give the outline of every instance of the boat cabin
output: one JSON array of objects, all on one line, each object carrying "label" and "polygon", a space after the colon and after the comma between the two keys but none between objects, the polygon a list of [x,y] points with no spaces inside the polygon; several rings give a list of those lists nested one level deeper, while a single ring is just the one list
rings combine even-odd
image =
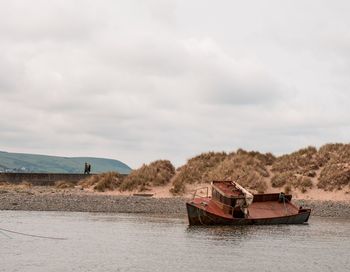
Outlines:
[{"label": "boat cabin", "polygon": [[216,202],[216,203],[225,213],[230,214],[237,218],[243,218],[247,215],[248,211],[247,209],[249,205],[253,202],[253,195],[237,183],[230,181],[214,181],[211,183],[212,191],[212,200]]}]

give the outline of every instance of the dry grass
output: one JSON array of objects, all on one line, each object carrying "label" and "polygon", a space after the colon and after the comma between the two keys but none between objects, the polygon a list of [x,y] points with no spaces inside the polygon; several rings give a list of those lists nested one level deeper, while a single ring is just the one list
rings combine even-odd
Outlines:
[{"label": "dry grass", "polygon": [[24,189],[29,189],[33,187],[33,184],[27,181],[23,181],[17,185],[16,186],[17,188]]},{"label": "dry grass", "polygon": [[321,188],[325,190],[331,191],[336,189],[339,190],[347,186],[350,186],[350,144],[334,144],[323,146],[320,150],[320,154],[322,150],[322,156],[327,159],[323,159],[325,160],[324,166],[320,174],[318,188]]},{"label": "dry grass", "polygon": [[300,189],[302,193],[308,192],[307,191],[307,190],[312,188],[313,186],[312,180],[308,177],[306,177],[300,176],[292,185],[296,188]]},{"label": "dry grass", "polygon": [[321,188],[327,191],[332,191],[336,189],[340,190],[346,186],[350,186],[350,169],[349,164],[341,163],[337,164],[329,164],[324,167],[321,172],[318,185],[317,184],[318,188]]},{"label": "dry grass", "polygon": [[266,166],[271,164],[275,159],[272,154],[262,154],[258,152],[248,152],[240,149],[235,153],[227,154],[223,152],[219,153],[213,152],[204,153],[189,160],[187,164],[178,169],[178,173],[173,180],[173,187],[170,191],[174,194],[181,194],[185,192],[186,184],[201,183],[208,183],[214,180],[237,180],[241,185],[259,192],[263,192],[266,190],[267,186],[265,179],[269,176]]},{"label": "dry grass", "polygon": [[[295,189],[305,192],[314,186],[311,178],[319,178],[318,187],[327,190],[341,189],[350,184],[350,144],[326,144],[318,150],[311,146],[277,158],[270,153],[263,154],[255,151],[247,151],[240,149],[233,153],[217,152],[207,152],[192,158],[183,166],[177,169],[176,175],[173,165],[168,161],[157,161],[133,171],[130,175],[123,179],[119,177],[106,177],[102,179],[94,176],[99,182],[92,180],[94,188],[99,191],[118,189],[122,191],[128,191],[133,190],[144,191],[149,189],[153,186],[161,186],[172,182],[171,193],[176,194],[181,194],[185,192],[186,184],[209,183],[213,180],[236,180],[243,186],[253,191],[263,193],[268,187],[266,182],[270,180],[273,188],[284,188],[285,192]],[[273,174],[272,179],[269,175],[268,167],[270,167]],[[316,176],[320,171],[320,177]]]},{"label": "dry grass", "polygon": [[290,194],[292,190],[291,186],[290,185],[286,185],[284,188],[284,193],[286,194]]},{"label": "dry grass", "polygon": [[210,183],[211,179],[208,174],[220,163],[228,156],[225,152],[206,152],[208,153],[203,153],[195,157],[190,159],[183,167],[178,168],[178,172],[172,181],[173,187],[171,190],[171,193],[176,194],[180,194],[184,193],[186,184],[203,183]]},{"label": "dry grass", "polygon": [[279,188],[285,186],[285,191],[287,187],[290,193],[293,187],[301,190],[302,193],[304,193],[313,186],[312,180],[308,177],[303,176],[296,174],[295,174],[291,171],[290,171],[283,173],[279,173],[273,176],[271,180],[271,186],[275,188]]},{"label": "dry grass", "polygon": [[56,181],[55,183],[55,187],[58,189],[63,189],[74,188],[75,186],[75,184],[71,182],[63,180],[59,180],[61,181]]},{"label": "dry grass", "polygon": [[0,186],[9,186],[16,187],[31,188],[33,186],[32,183],[31,183],[27,181],[23,181],[20,183],[12,183],[4,181],[1,181],[0,184]]},{"label": "dry grass", "polygon": [[253,157],[257,159],[265,165],[271,165],[275,162],[276,158],[272,153],[261,153],[257,151],[246,151],[242,149],[238,149],[237,152],[237,154],[246,155],[250,155],[248,156]]},{"label": "dry grass", "polygon": [[[124,178],[116,174],[105,174],[101,176],[95,176],[88,180],[83,182],[84,186],[91,187],[100,191],[120,189],[122,191],[129,191],[134,190],[145,191],[154,186],[162,186],[172,182],[171,193],[176,194],[183,194],[186,188],[186,184],[209,183],[213,180],[236,180],[243,186],[253,191],[260,192],[265,192],[268,187],[267,182],[271,178],[272,187],[281,188],[289,192],[294,188],[305,192],[314,186],[311,178],[319,178],[318,187],[327,190],[339,189],[350,184],[350,144],[328,144],[323,146],[318,150],[314,147],[308,147],[277,158],[270,153],[263,154],[255,151],[247,151],[240,149],[233,153],[217,152],[207,152],[190,159],[185,165],[177,169],[176,173],[172,164],[168,161],[163,160],[157,161],[133,171],[130,175]],[[273,174],[272,179],[269,175],[269,166]],[[320,171],[320,177],[316,176]]]},{"label": "dry grass", "polygon": [[[310,178],[317,177],[318,181],[317,187],[326,190],[342,189],[346,186],[350,186],[350,144],[326,144],[318,150],[313,147],[309,147],[290,154],[278,157],[273,164],[271,169],[275,174],[271,180],[272,187],[281,187],[286,184],[288,184],[295,188],[299,188],[302,192],[306,192],[310,188],[312,188],[312,182]],[[316,171],[320,169],[320,176],[318,177]]]},{"label": "dry grass", "polygon": [[264,178],[268,178],[269,174],[263,162],[262,162],[256,157],[249,154],[243,153],[237,153],[233,156],[229,156],[223,161],[214,169],[210,172],[209,176],[210,180],[232,180],[236,181],[246,188],[262,193],[267,189],[267,185]]},{"label": "dry grass", "polygon": [[83,187],[84,188],[92,188],[97,191],[102,192],[117,189],[120,185],[122,181],[123,178],[119,173],[115,172],[108,172],[97,175],[94,175],[90,177],[79,182],[79,185]]},{"label": "dry grass", "polygon": [[323,167],[328,161],[329,161],[332,159],[336,159],[339,155],[340,154],[342,149],[347,148],[345,144],[335,143],[337,144],[326,144],[321,147],[318,152],[319,162]]},{"label": "dry grass", "polygon": [[1,181],[0,183],[0,187],[3,189],[12,191],[13,190],[17,192],[23,192],[27,191],[33,187],[33,184],[25,180],[20,183],[16,184],[17,183],[12,183],[4,181]]},{"label": "dry grass", "polygon": [[119,188],[122,191],[131,191],[133,190],[144,191],[148,190],[151,186],[162,186],[168,184],[173,176],[175,175],[175,169],[171,162],[167,160],[158,160],[148,165],[144,165],[140,168],[131,172],[124,180],[121,184]]},{"label": "dry grass", "polygon": [[271,183],[272,187],[277,188],[281,187],[287,184],[292,184],[296,178],[294,174],[292,172],[288,171],[287,172],[279,173],[275,174],[271,179]]},{"label": "dry grass", "polygon": [[317,148],[309,146],[311,147],[304,148],[290,154],[281,156],[276,159],[272,166],[272,172],[284,172],[291,171],[296,174],[306,175],[311,176],[315,176],[315,170],[319,170],[319,159],[317,153]]}]

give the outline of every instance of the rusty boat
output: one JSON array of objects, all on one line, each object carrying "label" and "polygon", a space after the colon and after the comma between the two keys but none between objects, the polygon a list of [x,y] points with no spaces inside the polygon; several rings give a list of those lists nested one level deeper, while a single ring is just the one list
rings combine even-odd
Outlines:
[{"label": "rusty boat", "polygon": [[241,186],[237,182],[231,181],[213,181],[211,184],[211,196],[209,196],[210,187],[200,188],[195,191],[192,200],[186,203],[189,225],[242,225],[265,224],[302,224],[307,222],[310,216],[311,210],[306,208],[298,207],[291,202],[292,196],[282,193],[260,194],[253,194]]}]

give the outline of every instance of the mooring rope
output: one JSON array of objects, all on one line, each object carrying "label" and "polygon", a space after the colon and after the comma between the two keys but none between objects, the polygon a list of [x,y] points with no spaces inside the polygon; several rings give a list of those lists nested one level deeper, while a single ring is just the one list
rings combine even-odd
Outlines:
[{"label": "mooring rope", "polygon": [[[21,235],[26,236],[38,238],[48,239],[57,240],[67,240],[67,238],[52,237],[46,236],[36,235],[24,233],[11,230],[2,228],[0,228],[0,231],[5,232]],[[9,236],[4,233],[2,234],[4,234],[8,237],[11,237]]]},{"label": "mooring rope", "polygon": [[286,215],[289,215],[289,211],[287,207],[286,208],[285,200],[285,196],[283,196],[283,202],[286,213]]},{"label": "mooring rope", "polygon": [[197,215],[199,220],[202,225],[204,225],[201,219],[199,208],[197,208]]}]

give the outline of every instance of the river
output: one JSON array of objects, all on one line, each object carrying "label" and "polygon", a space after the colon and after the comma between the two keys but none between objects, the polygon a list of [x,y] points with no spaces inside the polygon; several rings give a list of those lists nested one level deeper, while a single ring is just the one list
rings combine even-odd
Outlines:
[{"label": "river", "polygon": [[[170,217],[142,214],[71,213],[63,212],[0,211],[0,271],[80,271],[218,271],[350,271],[350,219],[343,219],[311,217],[309,224],[303,225],[254,226],[230,227],[188,227],[186,217]],[[5,229],[22,233],[48,237],[43,238],[18,234],[5,231]]]}]

